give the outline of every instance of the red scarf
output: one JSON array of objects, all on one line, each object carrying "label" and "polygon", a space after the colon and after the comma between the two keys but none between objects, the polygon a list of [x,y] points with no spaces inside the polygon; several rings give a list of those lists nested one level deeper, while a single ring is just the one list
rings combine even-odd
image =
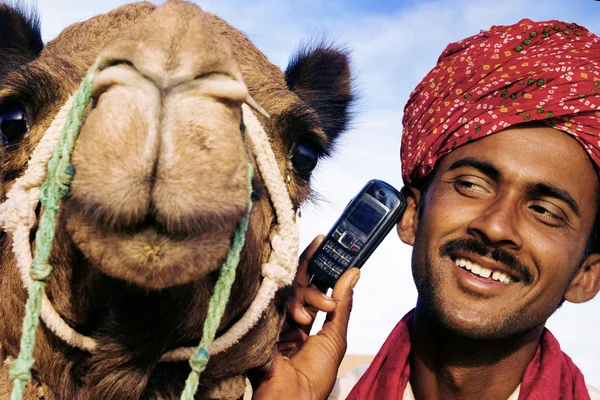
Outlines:
[{"label": "red scarf", "polygon": [[[545,329],[535,355],[525,370],[520,389],[519,400],[591,400],[582,373],[567,355],[561,351],[558,341],[549,331]],[[406,387],[410,377],[410,367],[409,356],[411,348],[410,332],[412,325],[414,310],[406,315],[397,325],[387,339],[367,370],[355,386],[347,398],[349,400],[389,400],[402,399]]]}]

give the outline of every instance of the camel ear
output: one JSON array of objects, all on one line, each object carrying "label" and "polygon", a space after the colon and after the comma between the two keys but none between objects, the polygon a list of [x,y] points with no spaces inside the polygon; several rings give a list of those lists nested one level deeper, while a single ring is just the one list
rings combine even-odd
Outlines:
[{"label": "camel ear", "polygon": [[9,70],[29,62],[38,57],[43,48],[43,44],[40,31],[40,23],[39,18],[34,10],[27,10],[22,7],[0,3],[0,77]]},{"label": "camel ear", "polygon": [[330,146],[340,134],[347,128],[350,118],[350,105],[354,98],[351,77],[348,52],[328,45],[320,45],[315,47],[303,46],[291,59],[285,73],[285,77],[288,88],[293,91],[318,114],[322,128],[328,137]]}]

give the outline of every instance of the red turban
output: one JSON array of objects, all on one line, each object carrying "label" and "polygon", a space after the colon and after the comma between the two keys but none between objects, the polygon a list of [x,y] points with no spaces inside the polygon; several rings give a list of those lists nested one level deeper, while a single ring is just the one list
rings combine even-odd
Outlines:
[{"label": "red turban", "polygon": [[558,21],[536,22],[525,19],[514,25],[493,27],[489,30],[447,46],[435,66],[411,94],[404,113],[401,155],[403,180],[407,184],[415,183],[431,172],[438,160],[454,149],[471,141],[502,130],[513,125],[534,121],[539,121],[574,136],[587,151],[598,170],[600,163],[600,39],[583,27]]}]

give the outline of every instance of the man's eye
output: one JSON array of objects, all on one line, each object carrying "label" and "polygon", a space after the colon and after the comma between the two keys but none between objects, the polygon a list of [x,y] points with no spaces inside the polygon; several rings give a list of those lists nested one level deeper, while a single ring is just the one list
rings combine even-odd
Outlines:
[{"label": "man's eye", "polygon": [[535,204],[530,206],[530,209],[536,213],[536,215],[544,221],[553,225],[564,222],[564,219],[555,213],[544,207],[540,205]]},{"label": "man's eye", "polygon": [[490,192],[483,184],[479,184],[475,182],[467,180],[462,179],[458,179],[454,181],[455,189],[460,193],[468,195],[480,194],[484,194]]}]

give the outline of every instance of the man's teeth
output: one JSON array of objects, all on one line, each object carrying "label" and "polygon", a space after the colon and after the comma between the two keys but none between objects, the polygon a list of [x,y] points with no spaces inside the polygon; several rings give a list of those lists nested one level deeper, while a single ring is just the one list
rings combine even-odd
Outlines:
[{"label": "man's teeth", "polygon": [[484,278],[491,278],[496,281],[507,284],[513,282],[513,279],[505,273],[500,271],[495,271],[481,266],[468,260],[462,258],[458,258],[454,260],[456,265],[473,273]]}]

